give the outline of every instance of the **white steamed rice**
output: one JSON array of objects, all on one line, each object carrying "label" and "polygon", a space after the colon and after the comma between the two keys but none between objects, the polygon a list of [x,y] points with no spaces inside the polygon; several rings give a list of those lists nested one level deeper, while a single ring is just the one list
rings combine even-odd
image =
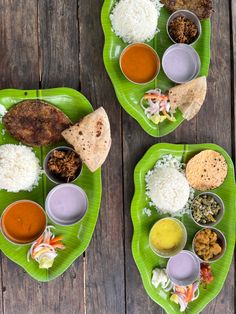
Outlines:
[{"label": "white steamed rice", "polygon": [[184,175],[179,172],[173,168],[158,168],[150,175],[147,181],[147,190],[148,195],[152,201],[155,205],[157,207],[163,211],[173,213],[178,211],[184,207],[188,201],[190,190],[188,183]]},{"label": "white steamed rice", "polygon": [[155,35],[159,30],[157,26],[161,8],[163,7],[159,0],[119,0],[114,7],[110,16],[110,18],[113,30],[117,36],[121,38],[125,43],[142,42],[148,41],[152,40]]},{"label": "white steamed rice", "polygon": [[32,150],[32,149],[23,145],[6,144],[0,146],[0,190],[3,189],[9,192],[30,191],[37,185],[41,175],[42,171],[40,167],[39,161]]},{"label": "white steamed rice", "polygon": [[155,207],[159,213],[163,214],[167,213],[174,216],[180,216],[185,213],[189,213],[190,209],[191,203],[194,197],[194,190],[189,185],[185,176],[185,164],[181,163],[178,159],[169,154],[164,156],[158,160],[153,169],[148,172],[145,178],[146,180],[146,193],[147,197],[151,200],[149,203],[150,207]]}]

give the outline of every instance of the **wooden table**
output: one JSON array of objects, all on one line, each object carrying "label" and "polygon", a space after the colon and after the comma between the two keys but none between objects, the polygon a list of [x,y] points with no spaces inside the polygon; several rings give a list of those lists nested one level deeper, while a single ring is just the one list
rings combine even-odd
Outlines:
[{"label": "wooden table", "polygon": [[[235,44],[236,40],[236,2],[232,0],[215,0],[215,12],[212,19],[212,58],[208,86],[208,95],[203,108],[196,118],[190,122],[185,122],[172,134],[160,139],[153,138],[144,133],[138,124],[121,109],[115,96],[113,88],[104,68],[102,57],[103,37],[100,21],[100,14],[103,0],[0,0],[0,88],[34,89],[66,86],[80,90],[91,102],[94,107],[103,106],[107,111],[111,122],[113,143],[109,157],[103,168],[103,197],[100,215],[92,241],[86,253],[77,260],[63,276],[49,283],[38,283],[32,279],[19,267],[2,255],[0,276],[1,286],[0,312],[7,314],[49,314],[53,313],[123,314],[163,313],[162,309],[150,299],[144,290],[139,274],[133,260],[131,252],[132,225],[130,217],[130,205],[133,193],[133,171],[137,162],[151,145],[158,142],[187,143],[196,143],[213,142],[222,146],[235,158],[235,109],[234,94],[236,90],[234,86],[235,70],[233,61],[236,56]],[[221,294],[202,312],[211,314],[225,313],[229,314],[234,313],[234,269],[233,264]]]}]

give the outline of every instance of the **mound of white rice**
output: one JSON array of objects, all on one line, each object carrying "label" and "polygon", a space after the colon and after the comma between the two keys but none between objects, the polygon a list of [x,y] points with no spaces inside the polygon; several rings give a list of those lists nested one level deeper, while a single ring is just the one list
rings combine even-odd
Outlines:
[{"label": "mound of white rice", "polygon": [[150,198],[157,208],[161,209],[165,212],[174,213],[178,211],[184,207],[188,201],[190,190],[188,182],[183,174],[173,168],[158,168],[150,175],[147,181],[147,193]]},{"label": "mound of white rice", "polygon": [[154,206],[161,214],[170,214],[174,216],[180,216],[184,214],[189,212],[190,205],[194,197],[194,190],[190,187],[184,174],[184,170],[185,164],[182,163],[177,159],[171,155],[166,155],[159,159],[154,168],[148,172],[145,178],[146,180],[146,195],[151,199],[150,206]]},{"label": "mound of white rice", "polygon": [[152,202],[161,212],[165,213],[169,213],[173,214],[184,208],[188,201],[190,194],[190,188],[188,183],[184,175],[176,169],[170,167],[168,168],[157,168],[152,171],[146,178],[147,186],[147,194],[150,198]]},{"label": "mound of white rice", "polygon": [[110,18],[113,30],[117,36],[121,37],[124,42],[128,43],[150,41],[155,35],[159,31],[157,27],[158,21],[160,14],[160,10],[163,5],[159,0],[120,0],[115,6],[110,16]]},{"label": "mound of white rice", "polygon": [[162,208],[160,208],[151,200],[150,199],[150,192],[148,188],[148,184],[150,176],[158,169],[161,168],[167,169],[168,168],[172,168],[176,170],[180,173],[185,177],[185,167],[187,166],[178,159],[171,154],[166,154],[168,155],[164,155],[159,159],[158,159],[153,169],[148,171],[145,177],[146,183],[146,192],[149,209],[155,208],[160,214],[165,214],[167,213],[175,217],[181,216],[184,214],[190,214],[191,212],[191,205],[195,195],[195,190],[191,187],[189,186],[190,191],[188,200],[184,207],[179,210],[175,212],[173,210],[171,211],[167,211]]},{"label": "mound of white rice", "polygon": [[8,192],[31,191],[33,187],[37,185],[41,174],[42,173],[38,159],[35,155],[31,148],[21,145],[6,144],[0,146],[0,189],[8,190]]}]

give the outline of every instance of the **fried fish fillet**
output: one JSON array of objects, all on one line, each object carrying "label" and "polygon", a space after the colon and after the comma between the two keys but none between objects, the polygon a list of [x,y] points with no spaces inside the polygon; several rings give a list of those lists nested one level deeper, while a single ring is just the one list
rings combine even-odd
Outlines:
[{"label": "fried fish fillet", "polygon": [[213,11],[213,0],[165,0],[161,0],[161,1],[170,12],[173,12],[178,10],[183,9],[189,10],[195,13],[201,20],[206,19],[210,17]]},{"label": "fried fish fillet", "polygon": [[46,102],[39,100],[25,100],[13,106],[7,113],[3,118],[3,122],[7,131],[16,139],[24,144],[32,146],[42,146],[56,143],[63,139],[60,133],[71,125],[71,121],[63,112],[52,105]]}]

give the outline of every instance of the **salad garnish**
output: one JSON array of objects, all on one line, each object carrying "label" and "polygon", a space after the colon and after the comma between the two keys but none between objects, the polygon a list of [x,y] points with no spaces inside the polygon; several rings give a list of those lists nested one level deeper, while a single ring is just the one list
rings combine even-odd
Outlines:
[{"label": "salad garnish", "polygon": [[56,236],[52,233],[51,229],[55,229],[55,227],[51,226],[47,226],[45,231],[32,245],[30,249],[27,254],[27,258],[28,262],[30,261],[30,257],[34,260],[39,263],[39,268],[43,269],[47,269],[53,266],[54,261],[57,256],[57,249],[61,249],[61,250],[65,249],[65,247],[62,242],[62,237],[60,236]]},{"label": "salad garnish", "polygon": [[162,93],[160,89],[153,89],[155,90],[150,90],[146,92],[142,99],[141,98],[140,104],[144,111],[146,115],[151,121],[157,125],[167,119],[172,122],[176,121],[175,116],[174,118],[174,113],[171,109],[170,103],[167,95],[163,94]]},{"label": "salad garnish", "polygon": [[207,288],[207,284],[208,286],[214,279],[214,277],[211,270],[211,266],[209,264],[203,263],[202,262],[200,269],[200,277],[201,283],[203,287],[203,288]]},{"label": "salad garnish", "polygon": [[171,281],[166,272],[166,269],[155,268],[152,273],[152,283],[155,288],[161,287],[165,292],[167,292],[171,291],[170,301],[174,302],[180,306],[180,312],[184,312],[185,311],[187,307],[189,302],[191,302],[195,300],[199,297],[199,286],[200,282],[198,281],[197,281],[190,285],[186,286],[180,286],[173,283]]},{"label": "salad garnish", "polygon": [[171,281],[167,275],[165,269],[163,269],[157,268],[153,270],[152,275],[152,283],[156,289],[160,284],[162,288],[162,289],[166,291],[167,292],[171,290],[173,286],[172,282]]},{"label": "salad garnish", "polygon": [[199,297],[199,283],[197,280],[196,282],[192,284],[187,286],[183,286],[173,285],[173,292],[170,298],[170,300],[180,305],[180,312],[184,312],[185,311],[187,307],[189,302],[191,302],[195,300]]}]

